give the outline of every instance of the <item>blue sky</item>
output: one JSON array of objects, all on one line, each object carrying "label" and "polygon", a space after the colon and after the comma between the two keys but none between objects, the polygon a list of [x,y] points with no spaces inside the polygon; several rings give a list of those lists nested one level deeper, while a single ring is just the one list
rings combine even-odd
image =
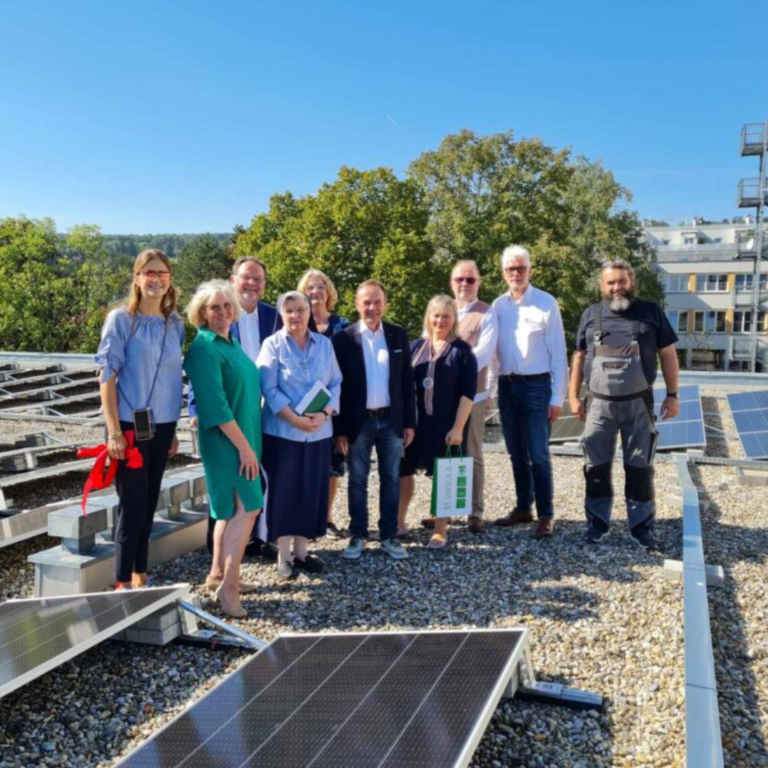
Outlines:
[{"label": "blue sky", "polygon": [[271,193],[288,190],[304,195],[333,179],[342,163],[363,169],[386,165],[403,174],[409,161],[463,127],[484,134],[513,129],[518,137],[538,136],[549,144],[602,160],[634,194],[633,208],[645,217],[680,219],[696,215],[719,219],[739,214],[734,203],[737,180],[757,175],[757,160],[737,156],[741,124],[768,119],[768,55],[754,2],[645,3],[589,2],[349,2],[216,2],[0,0],[3,40],[0,50],[0,216],[53,217],[62,230],[79,223],[95,223],[108,233],[228,231],[266,209]]}]

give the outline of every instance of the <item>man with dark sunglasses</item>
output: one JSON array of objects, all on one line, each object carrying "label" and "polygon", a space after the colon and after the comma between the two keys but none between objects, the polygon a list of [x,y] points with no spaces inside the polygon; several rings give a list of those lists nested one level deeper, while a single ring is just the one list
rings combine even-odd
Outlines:
[{"label": "man with dark sunglasses", "polygon": [[488,370],[496,348],[498,329],[496,312],[490,305],[477,299],[481,281],[476,262],[463,259],[454,266],[451,276],[451,288],[458,307],[458,336],[472,346],[478,365],[478,377],[477,392],[468,424],[467,446],[469,455],[473,458],[473,475],[472,512],[468,519],[469,531],[479,534],[483,529],[484,495],[484,472],[483,451],[486,411],[488,400]]}]

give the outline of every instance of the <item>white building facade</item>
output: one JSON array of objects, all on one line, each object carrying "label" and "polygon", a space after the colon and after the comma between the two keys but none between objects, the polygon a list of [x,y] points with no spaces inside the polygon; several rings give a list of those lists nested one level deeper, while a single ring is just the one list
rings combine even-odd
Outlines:
[{"label": "white building facade", "polygon": [[[768,371],[768,255],[764,250],[760,277],[755,286],[755,227],[746,216],[744,224],[699,224],[695,220],[688,226],[644,226],[645,241],[656,250],[656,266],[666,297],[665,310],[680,338],[679,349],[682,364],[687,368],[730,370],[751,370],[753,347],[752,331],[755,323],[757,328],[757,371]],[[755,317],[754,304],[756,289],[759,293],[758,310]]]}]

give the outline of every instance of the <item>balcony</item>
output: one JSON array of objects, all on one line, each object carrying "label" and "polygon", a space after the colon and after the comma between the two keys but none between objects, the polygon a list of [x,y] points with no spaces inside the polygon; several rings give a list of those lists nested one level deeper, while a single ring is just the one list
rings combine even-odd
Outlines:
[{"label": "balcony", "polygon": [[753,123],[745,124],[742,128],[741,134],[740,151],[741,156],[756,156],[768,151],[768,122],[764,123]]},{"label": "balcony", "polygon": [[[742,232],[737,235],[737,258],[742,259],[754,259],[757,255],[757,249],[756,234],[753,232]],[[768,259],[768,231],[764,231],[762,237],[761,258]]]},{"label": "balcony", "polygon": [[739,182],[737,198],[737,206],[740,208],[755,208],[762,204],[768,203],[768,191],[762,188],[761,179],[745,179]]}]

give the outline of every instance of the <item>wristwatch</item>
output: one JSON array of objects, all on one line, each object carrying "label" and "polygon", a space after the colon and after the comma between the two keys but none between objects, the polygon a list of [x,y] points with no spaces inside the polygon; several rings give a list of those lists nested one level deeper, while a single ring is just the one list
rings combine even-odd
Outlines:
[{"label": "wristwatch", "polygon": [[673,392],[667,392],[666,395],[666,397],[678,399],[678,394],[677,392],[671,393]]}]

